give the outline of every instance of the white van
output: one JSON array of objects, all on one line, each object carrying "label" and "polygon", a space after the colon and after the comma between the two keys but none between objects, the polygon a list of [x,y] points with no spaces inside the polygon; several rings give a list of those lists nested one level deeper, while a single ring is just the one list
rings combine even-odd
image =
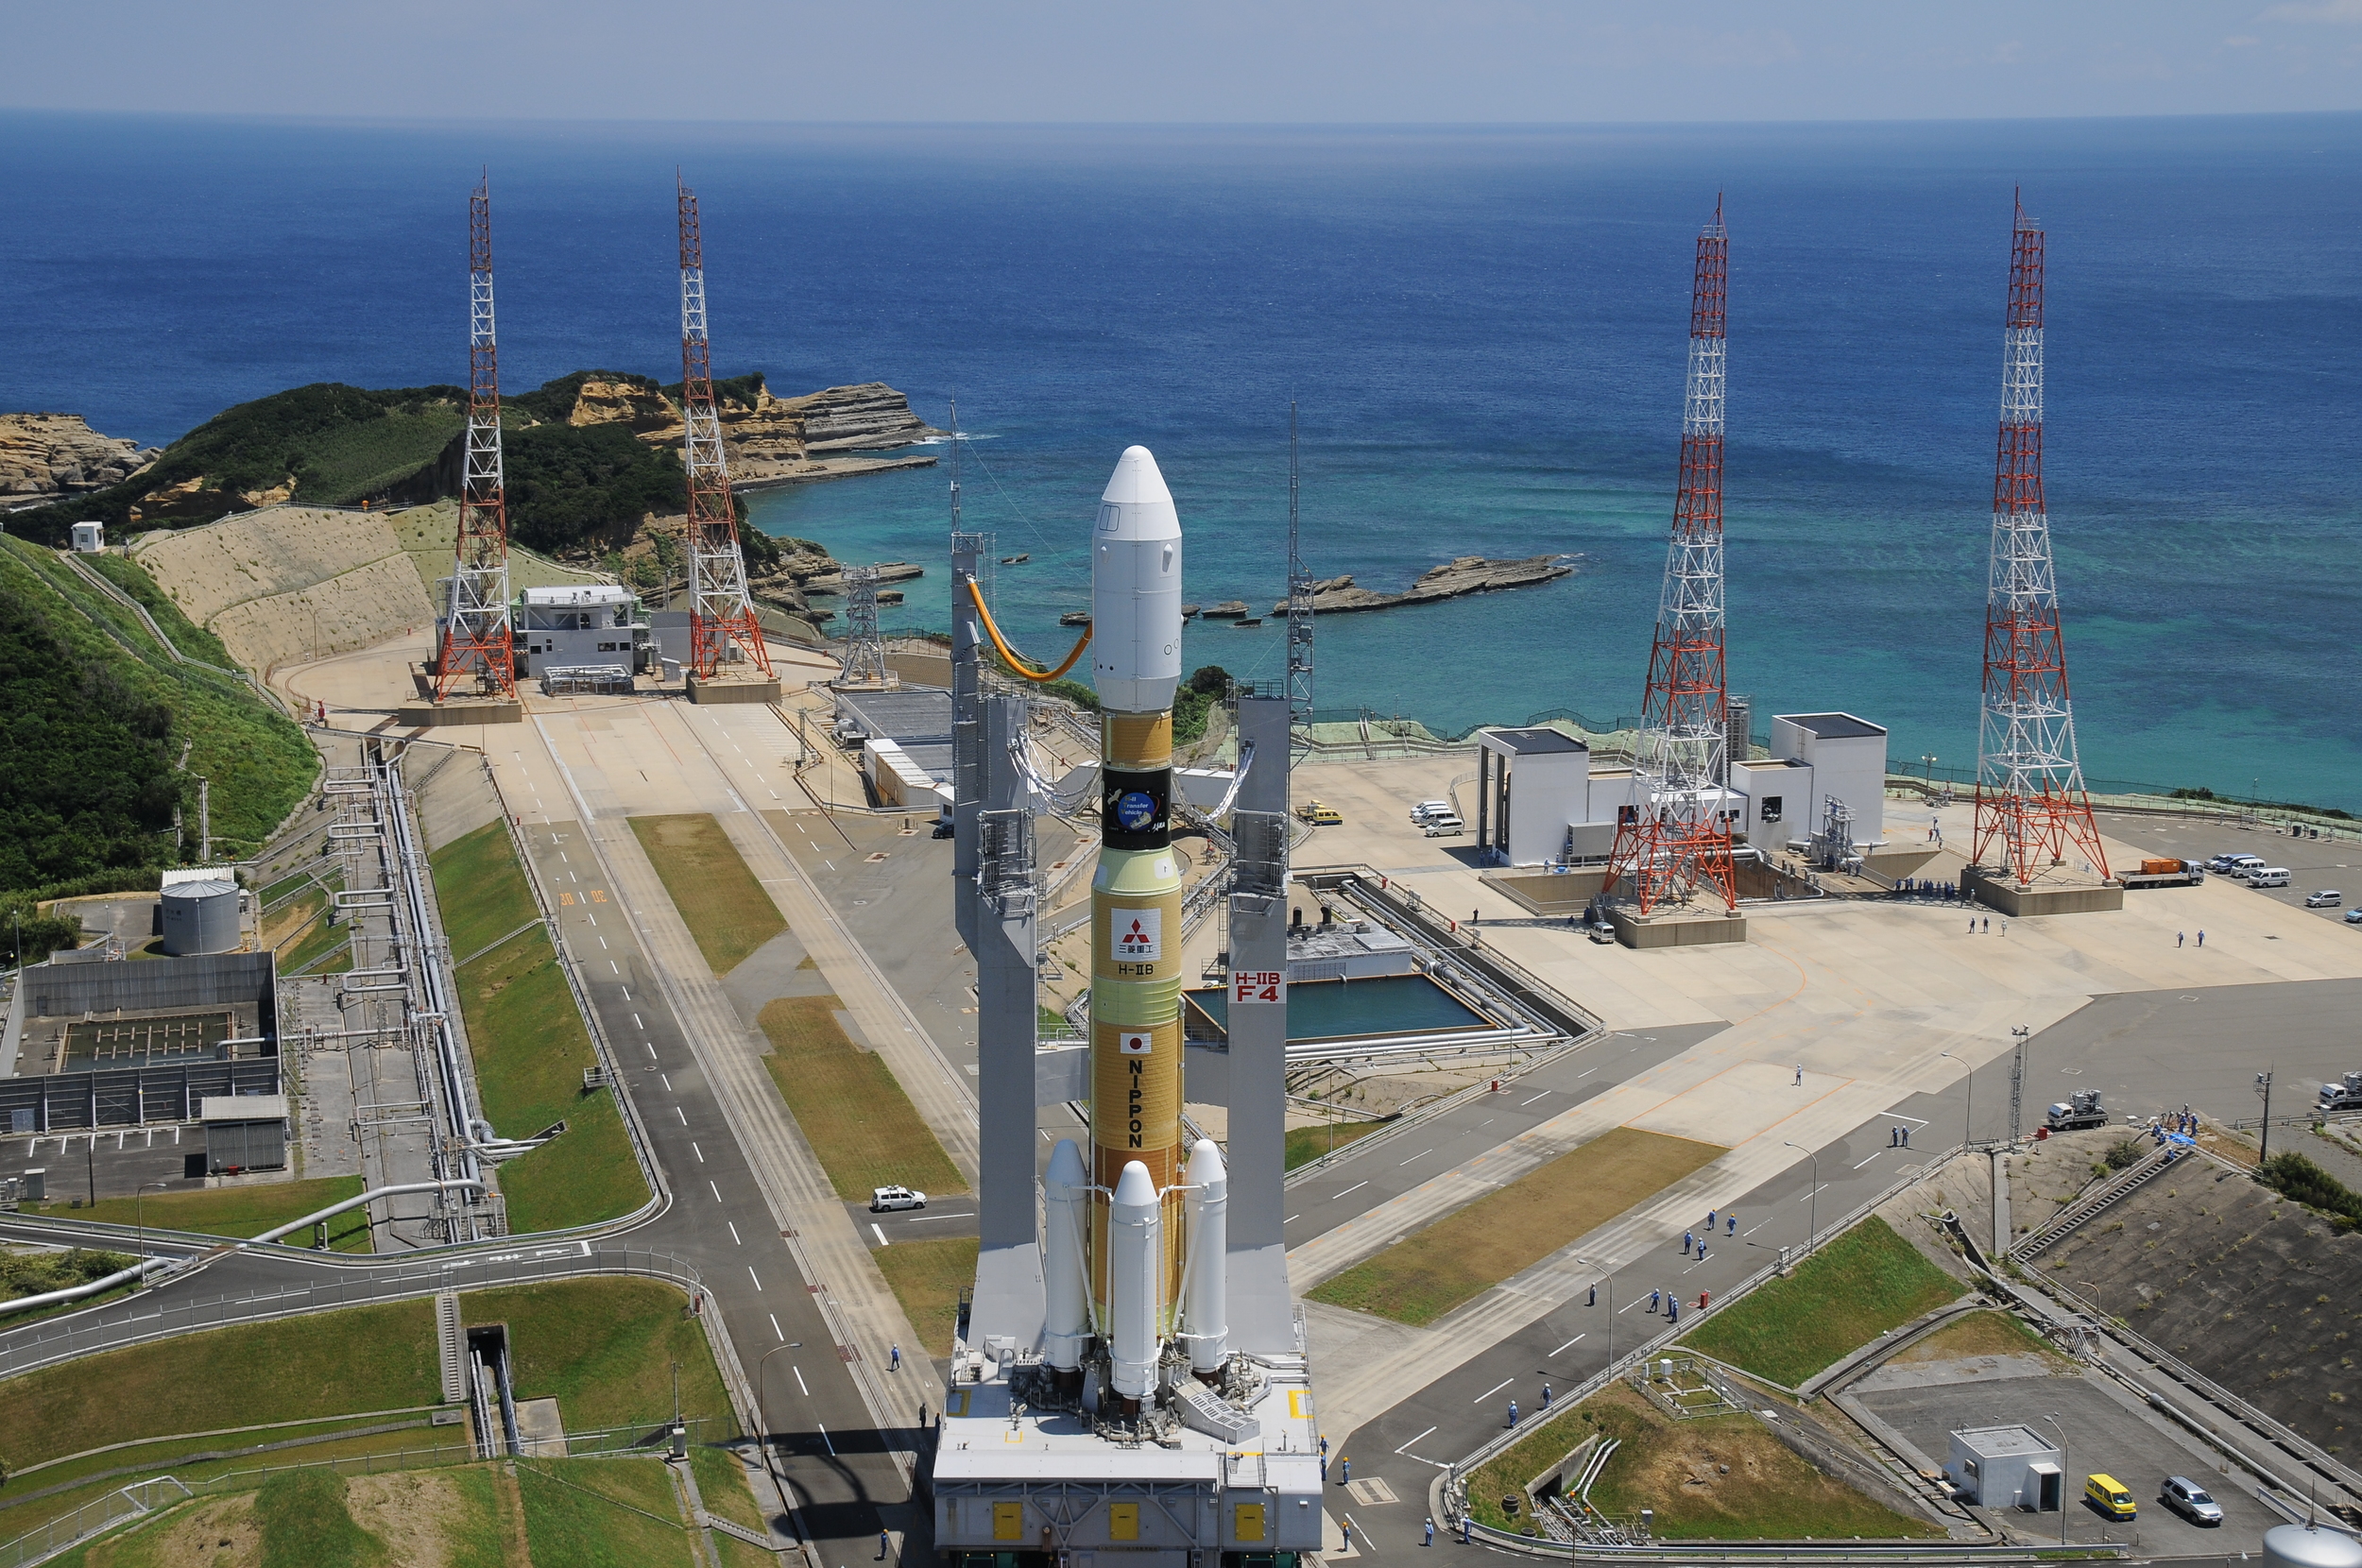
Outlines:
[{"label": "white van", "polygon": [[2266,867],[2267,863],[2261,856],[2248,855],[2234,855],[2226,858],[2225,872],[2235,879],[2244,879],[2251,874]]},{"label": "white van", "polygon": [[1423,830],[1426,837],[1432,838],[1458,835],[1465,831],[1464,822],[1457,814],[1446,812],[1429,816],[1423,820]]},{"label": "white van", "polygon": [[1448,802],[1441,799],[1431,799],[1419,802],[1412,810],[1410,815],[1412,823],[1422,825],[1431,818],[1440,815],[1456,815]]},{"label": "white van", "polygon": [[2266,867],[2253,870],[2247,875],[2246,879],[2250,886],[2256,889],[2282,888],[2289,886],[2291,881],[2291,872],[2285,868]]}]

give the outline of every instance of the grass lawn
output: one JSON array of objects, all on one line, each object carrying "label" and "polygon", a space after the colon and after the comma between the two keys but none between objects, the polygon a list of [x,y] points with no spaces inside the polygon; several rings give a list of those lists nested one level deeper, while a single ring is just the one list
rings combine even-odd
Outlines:
[{"label": "grass lawn", "polygon": [[537,1150],[502,1165],[500,1178],[513,1233],[521,1234],[563,1228],[628,1213],[645,1201],[648,1193],[610,1090],[582,1091],[582,1071],[597,1058],[546,931],[536,929],[459,969],[458,989],[484,1113],[505,1136],[527,1137],[563,1118],[570,1131]]},{"label": "grass lawn", "polygon": [[[148,1194],[137,1202],[130,1198],[108,1199],[70,1212],[72,1218],[130,1226],[138,1222],[163,1228],[246,1238],[363,1192],[363,1178],[357,1175]],[[355,1208],[327,1221],[332,1250],[350,1252],[370,1252],[367,1209]],[[290,1245],[309,1246],[309,1231],[286,1237]],[[46,1213],[69,1214],[62,1202],[45,1204]]]},{"label": "grass lawn", "polygon": [[[433,1301],[424,1299],[238,1325],[98,1354],[8,1380],[8,1423],[0,1432],[0,1457],[10,1469],[118,1441],[245,1424],[435,1405],[440,1402],[439,1364],[433,1338]],[[423,1434],[403,1434],[413,1446],[426,1446]]]},{"label": "grass lawn", "polygon": [[786,921],[712,815],[705,814],[631,817],[632,827],[714,974],[725,975],[760,946],[787,929]]},{"label": "grass lawn", "polygon": [[1875,1216],[1832,1241],[1784,1279],[1772,1279],[1699,1326],[1684,1342],[1710,1355],[1790,1389],[1885,1332],[1960,1297],[1964,1289]]},{"label": "grass lawn", "polygon": [[895,1243],[871,1254],[895,1294],[928,1356],[949,1355],[956,1329],[959,1295],[974,1284],[980,1243],[973,1237]]},{"label": "grass lawn", "polygon": [[1621,1127],[1578,1148],[1328,1280],[1309,1293],[1314,1299],[1422,1326],[1575,1240],[1724,1153],[1720,1147]]},{"label": "grass lawn", "polygon": [[1525,1521],[1522,1497],[1518,1521],[1504,1519],[1499,1501],[1560,1459],[1593,1431],[1622,1440],[1590,1494],[1593,1504],[1616,1519],[1636,1520],[1642,1508],[1654,1509],[1653,1532],[1659,1540],[1772,1540],[1938,1537],[1943,1530],[1926,1521],[1902,1514],[1817,1469],[1784,1445],[1753,1416],[1723,1416],[1674,1423],[1628,1388],[1618,1385],[1557,1419],[1476,1473],[1469,1485],[1471,1513],[1481,1523],[1515,1530]]},{"label": "grass lawn", "polygon": [[2068,1362],[2052,1344],[2016,1315],[1994,1310],[1981,1310],[1958,1317],[1891,1358],[1897,1364],[1994,1355],[2038,1355],[2062,1367]]},{"label": "grass lawn", "polygon": [[659,1281],[626,1278],[596,1278],[499,1288],[462,1295],[462,1318],[468,1325],[506,1322],[518,1395],[522,1398],[556,1397],[569,1432],[603,1430],[669,1420],[672,1410],[672,1365],[678,1366],[683,1416],[713,1418],[699,1436],[706,1442],[737,1437],[733,1414],[701,1326],[687,1314],[684,1292]]},{"label": "grass lawn", "polygon": [[708,1512],[762,1532],[767,1525],[747,1479],[746,1468],[734,1451],[708,1442],[691,1444],[689,1453],[700,1497]]},{"label": "grass lawn", "polygon": [[255,1493],[254,1515],[261,1534],[261,1568],[374,1568],[390,1558],[384,1542],[361,1528],[346,1505],[346,1477],[324,1470],[291,1470],[268,1476]]},{"label": "grass lawn", "polygon": [[350,946],[351,927],[348,923],[331,924],[324,915],[307,926],[304,922],[323,911],[331,895],[323,890],[297,898],[289,912],[293,918],[276,914],[272,917],[274,946],[283,943],[277,955],[281,973],[330,971],[306,968],[329,953]]},{"label": "grass lawn", "polygon": [[964,1193],[967,1185],[880,1056],[852,1043],[834,1014],[841,1004],[833,996],[775,998],[759,1016],[774,1050],[763,1059],[799,1128],[827,1170],[839,1196],[849,1201],[866,1200],[877,1185],[902,1185],[932,1194]]},{"label": "grass lawn", "polygon": [[693,1565],[697,1561],[669,1480],[659,1458],[583,1460],[518,1460],[517,1469],[529,1546],[535,1562],[573,1568],[652,1568],[660,1564]]},{"label": "grass lawn", "polygon": [[1335,1149],[1341,1149],[1391,1124],[1388,1120],[1341,1121],[1289,1129],[1285,1134],[1286,1168],[1291,1170],[1322,1157]]},{"label": "grass lawn", "polygon": [[505,822],[495,821],[431,851],[430,860],[440,914],[453,956],[464,961],[505,934],[536,918],[539,913]]}]

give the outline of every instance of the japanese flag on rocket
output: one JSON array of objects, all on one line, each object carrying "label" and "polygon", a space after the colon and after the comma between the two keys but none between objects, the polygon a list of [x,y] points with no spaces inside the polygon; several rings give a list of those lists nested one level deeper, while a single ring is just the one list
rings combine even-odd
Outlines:
[{"label": "japanese flag on rocket", "polygon": [[1116,910],[1111,920],[1116,956],[1120,959],[1133,961],[1157,961],[1161,959],[1161,909]]},{"label": "japanese flag on rocket", "polygon": [[1122,1032],[1120,1037],[1120,1054],[1125,1056],[1145,1056],[1153,1053],[1153,1034],[1146,1032]]}]

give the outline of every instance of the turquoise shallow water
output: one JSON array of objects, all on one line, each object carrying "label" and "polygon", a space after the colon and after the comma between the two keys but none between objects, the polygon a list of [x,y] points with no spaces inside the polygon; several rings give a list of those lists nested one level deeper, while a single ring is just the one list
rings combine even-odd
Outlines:
[{"label": "turquoise shallow water", "polygon": [[[167,440],[231,402],[312,379],[409,385],[464,375],[464,199],[480,165],[492,165],[504,376],[515,387],[590,365],[678,375],[670,179],[678,163],[703,193],[717,373],[763,368],[779,390],[881,378],[938,424],[955,395],[974,441],[967,517],[1034,560],[1000,574],[997,603],[1028,648],[1064,649],[1056,614],[1086,604],[1085,526],[1118,452],[1134,439],[1154,447],[1184,509],[1190,598],[1269,603],[1282,590],[1286,401],[1303,404],[1305,530],[1313,570],[1390,588],[1453,554],[1579,554],[1578,575],[1535,590],[1320,623],[1320,704],[1410,713],[1445,731],[1564,707],[1601,720],[1637,708],[1672,499],[1691,241],[1723,190],[1732,237],[1728,493],[1730,680],[1768,712],[1844,707],[1891,726],[1894,758],[1971,761],[2011,188],[2049,231],[2048,482],[2083,758],[2093,777],[2362,806],[2362,710],[2349,691],[2362,611],[2362,116],[1979,125],[1424,130],[322,127],[0,115],[0,165],[22,187],[76,189],[75,221],[0,230],[0,406],[76,409],[111,433]],[[754,496],[762,527],[820,538],[842,555],[927,562],[892,627],[945,625],[941,469]],[[1192,628],[1186,656],[1257,679],[1278,674],[1278,632]]]}]

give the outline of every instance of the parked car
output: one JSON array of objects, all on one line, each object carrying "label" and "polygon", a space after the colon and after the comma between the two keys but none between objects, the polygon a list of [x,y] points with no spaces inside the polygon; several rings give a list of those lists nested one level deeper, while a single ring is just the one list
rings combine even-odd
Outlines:
[{"label": "parked car", "polygon": [[1427,837],[1455,836],[1465,831],[1465,824],[1456,813],[1429,817],[1424,824],[1424,832]]},{"label": "parked car", "polygon": [[2292,873],[2287,869],[2276,867],[2250,868],[2244,878],[2251,887],[2256,889],[2268,889],[2285,888],[2290,885]]},{"label": "parked car", "polygon": [[1317,800],[1311,800],[1298,810],[1298,816],[1307,823],[1315,826],[1338,826],[1343,824],[1344,818],[1335,810]]},{"label": "parked car", "polygon": [[2344,919],[2346,923],[2351,924],[2362,925],[2362,907],[2345,912]]},{"label": "parked car", "polygon": [[926,1206],[927,1199],[926,1194],[899,1185],[874,1188],[870,1212],[886,1212],[909,1209],[921,1209]]},{"label": "parked car", "polygon": [[2303,902],[2306,909],[2335,908],[2342,904],[2342,893],[2336,890],[2321,890],[2308,895]]},{"label": "parked car", "polygon": [[2226,863],[2224,869],[2227,874],[2236,878],[2244,878],[2251,871],[2263,868],[2268,863],[2262,857],[2251,854],[2232,854],[2222,858]]},{"label": "parked car", "polygon": [[1411,810],[1411,820],[1415,824],[1420,824],[1436,815],[1456,815],[1449,802],[1442,799],[1430,799],[1417,803]]},{"label": "parked car", "polygon": [[2130,1521],[2137,1517],[2137,1505],[2132,1493],[2112,1475],[2104,1473],[2096,1473],[2088,1476],[2084,1498],[2094,1508],[2112,1520]]},{"label": "parked car", "polygon": [[2170,1509],[2195,1524],[2205,1525],[2220,1525],[2225,1518],[2223,1510],[2199,1484],[2183,1476],[2174,1475],[2164,1481],[2158,1499]]}]

